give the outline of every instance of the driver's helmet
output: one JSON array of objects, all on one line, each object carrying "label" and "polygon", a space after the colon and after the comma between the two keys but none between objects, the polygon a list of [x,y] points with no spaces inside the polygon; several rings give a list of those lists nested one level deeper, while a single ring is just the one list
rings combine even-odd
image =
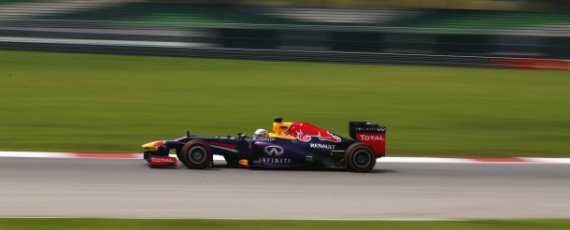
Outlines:
[{"label": "driver's helmet", "polygon": [[258,140],[256,139],[266,138],[270,135],[269,134],[267,130],[263,129],[258,129],[254,132],[253,139]]}]

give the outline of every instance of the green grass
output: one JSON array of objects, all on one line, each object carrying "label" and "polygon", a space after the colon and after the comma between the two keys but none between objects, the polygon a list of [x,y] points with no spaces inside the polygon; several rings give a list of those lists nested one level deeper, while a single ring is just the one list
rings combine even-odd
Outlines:
[{"label": "green grass", "polygon": [[187,129],[198,135],[233,135],[241,131],[250,134],[257,128],[271,128],[273,117],[283,116],[285,120],[306,121],[326,128],[341,135],[348,135],[348,121],[363,120],[387,125],[387,156],[506,157],[510,156],[557,157],[570,157],[570,72],[406,66],[362,65],[330,63],[229,60],[182,58],[0,51],[0,150],[13,150],[100,152],[140,152],[140,145],[149,141],[175,138],[184,135]]},{"label": "green grass", "polygon": [[190,220],[176,219],[158,220],[93,219],[14,219],[0,218],[0,230],[8,229],[12,230],[27,229],[64,230],[68,229],[72,230],[81,229],[87,230],[96,229],[103,229],[110,230],[114,229],[127,230],[131,229],[135,230],[178,229],[231,229],[240,230],[273,229],[277,230],[282,229],[314,230],[337,229],[349,230],[358,229],[414,229],[437,230],[445,229],[462,230],[544,230],[568,229],[570,225],[570,220],[490,220],[468,221],[414,221],[410,222],[396,221],[299,221],[277,220]]}]

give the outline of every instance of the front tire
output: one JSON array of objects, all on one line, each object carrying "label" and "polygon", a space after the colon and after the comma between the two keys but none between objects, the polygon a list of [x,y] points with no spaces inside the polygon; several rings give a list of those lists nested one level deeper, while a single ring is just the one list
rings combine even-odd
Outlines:
[{"label": "front tire", "polygon": [[354,172],[370,172],[374,167],[376,163],[376,156],[373,149],[369,145],[362,143],[354,143],[346,150],[345,155],[345,160],[347,163],[347,168]]},{"label": "front tire", "polygon": [[210,166],[213,159],[213,154],[211,150],[209,145],[205,142],[201,140],[192,140],[185,144],[181,151],[182,159],[182,163],[191,169],[204,169]]}]

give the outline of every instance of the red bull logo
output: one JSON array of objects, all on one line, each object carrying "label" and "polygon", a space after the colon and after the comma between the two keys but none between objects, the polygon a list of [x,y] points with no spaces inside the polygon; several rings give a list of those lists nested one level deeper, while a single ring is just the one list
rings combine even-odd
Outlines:
[{"label": "red bull logo", "polygon": [[328,131],[314,126],[309,124],[293,122],[289,127],[284,133],[285,135],[289,135],[294,137],[301,141],[308,142],[313,138],[311,137],[317,137],[319,140],[324,141],[337,142],[341,142],[341,138],[333,134]]},{"label": "red bull logo", "polygon": [[164,143],[166,142],[160,141],[156,141],[155,143],[154,141],[153,147],[156,152],[159,148],[164,147],[162,148],[167,148],[166,144]]}]

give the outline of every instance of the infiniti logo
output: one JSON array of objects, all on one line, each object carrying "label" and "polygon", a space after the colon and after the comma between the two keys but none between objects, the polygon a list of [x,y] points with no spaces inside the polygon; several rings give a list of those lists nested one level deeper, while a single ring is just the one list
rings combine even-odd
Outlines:
[{"label": "infiniti logo", "polygon": [[283,148],[276,146],[271,145],[273,146],[268,146],[264,148],[265,153],[266,153],[270,156],[279,156],[283,154],[284,152]]}]

